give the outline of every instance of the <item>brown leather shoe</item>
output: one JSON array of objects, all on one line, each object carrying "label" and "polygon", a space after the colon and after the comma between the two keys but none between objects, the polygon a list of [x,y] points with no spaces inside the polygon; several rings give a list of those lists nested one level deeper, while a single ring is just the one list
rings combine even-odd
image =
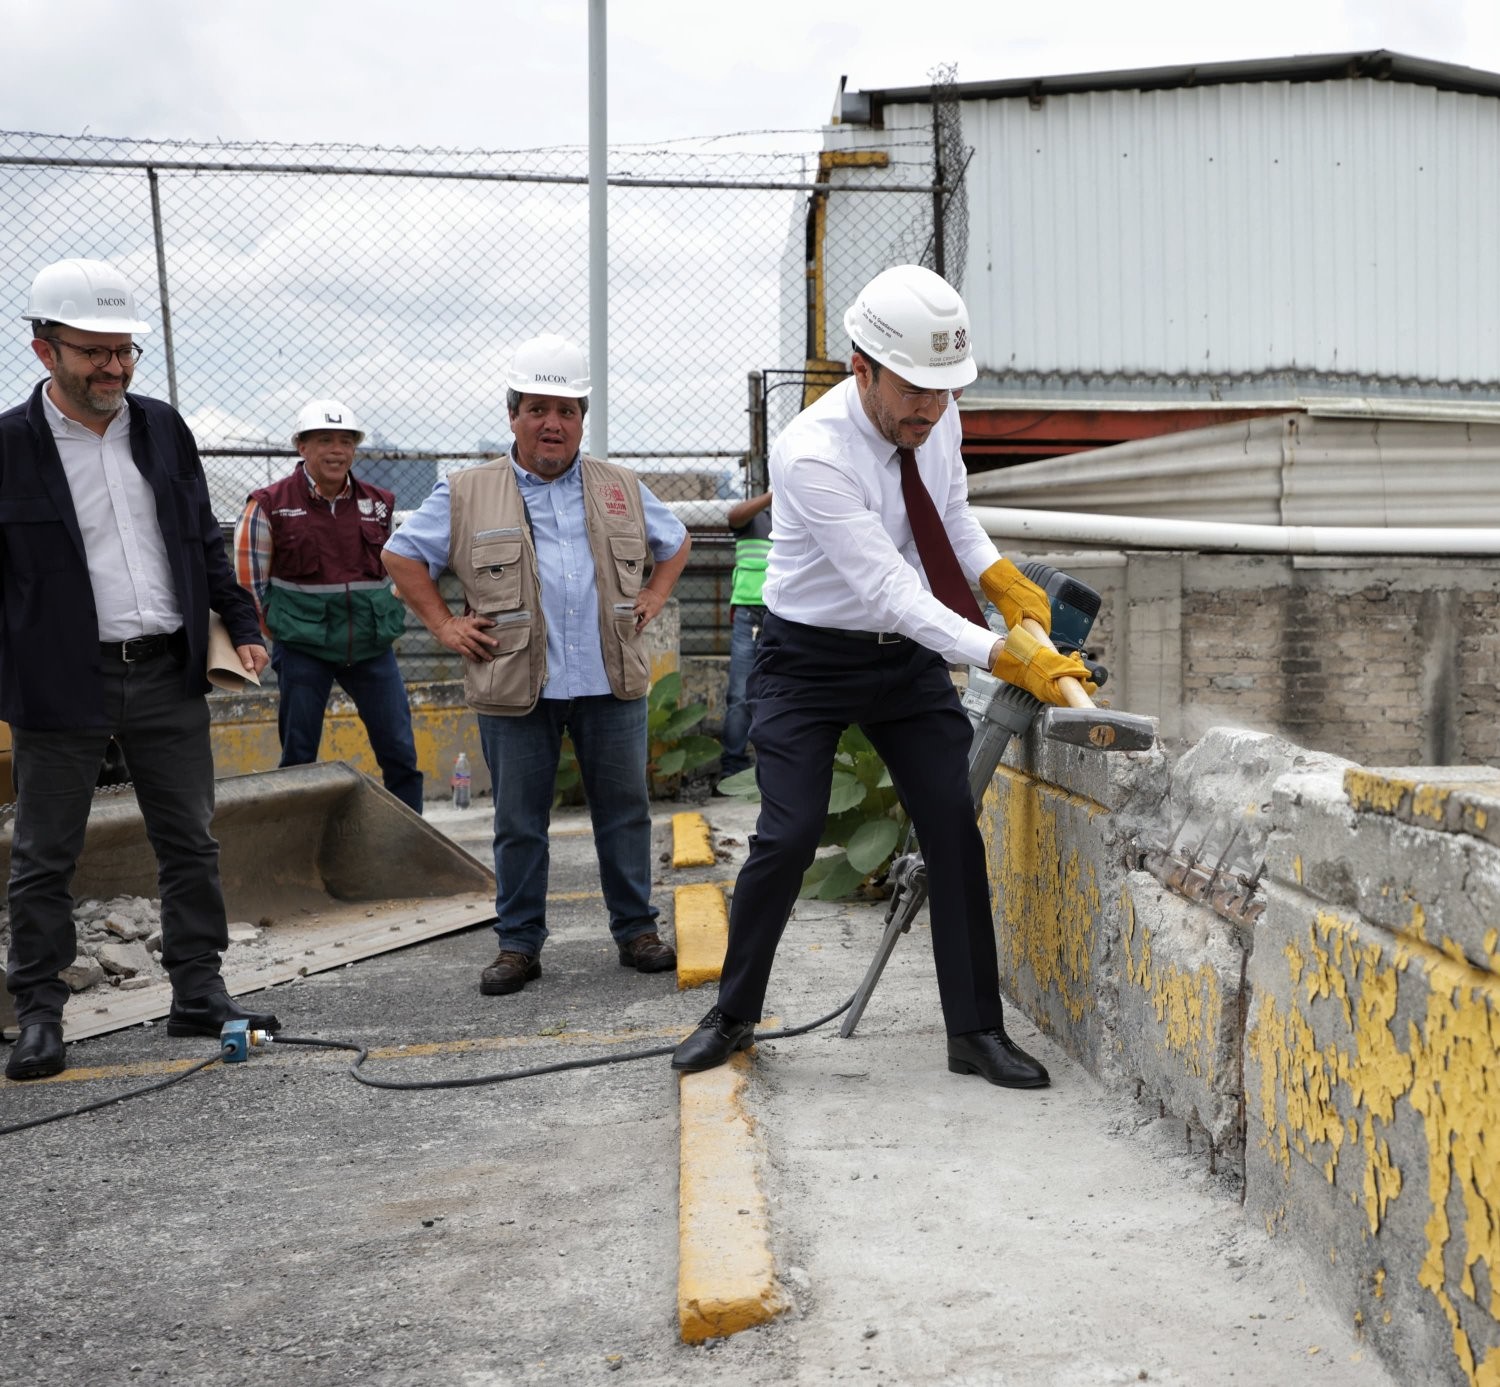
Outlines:
[{"label": "brown leather shoe", "polygon": [[537,956],[502,949],[492,963],[481,974],[480,991],[486,995],[503,995],[521,991],[526,983],[540,977],[542,970]]},{"label": "brown leather shoe", "polygon": [[657,933],[644,933],[618,946],[620,966],[633,967],[644,973],[653,973],[676,968],[677,957],[673,948],[661,940]]}]

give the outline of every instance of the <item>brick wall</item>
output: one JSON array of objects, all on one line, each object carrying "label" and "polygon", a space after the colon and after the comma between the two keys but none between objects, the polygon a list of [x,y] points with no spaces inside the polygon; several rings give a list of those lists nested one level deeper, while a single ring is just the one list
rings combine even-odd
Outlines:
[{"label": "brick wall", "polygon": [[1210,726],[1233,725],[1274,733],[1302,746],[1372,766],[1500,763],[1500,563],[1467,559],[1297,558],[1132,551],[1034,555],[1099,588],[1105,603],[1090,642],[1112,675],[1103,695],[1122,708],[1158,716],[1166,738],[1191,742]]}]

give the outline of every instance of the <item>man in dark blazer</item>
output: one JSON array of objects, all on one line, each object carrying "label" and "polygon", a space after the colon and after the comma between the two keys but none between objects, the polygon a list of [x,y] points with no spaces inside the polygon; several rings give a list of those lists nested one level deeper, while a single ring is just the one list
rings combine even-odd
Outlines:
[{"label": "man in dark blazer", "polygon": [[167,1034],[218,1036],[225,1020],[246,1018],[255,1029],[277,1030],[276,1017],[243,1012],[229,997],[219,968],[228,935],[215,840],[210,833],[214,788],[205,667],[210,609],[220,613],[246,670],[258,673],[268,663],[252,601],[233,577],[193,437],[178,412],[160,401],[127,393],[140,350],[132,335],[150,330],[136,315],[133,293],[117,270],[102,261],[66,259],[37,274],[23,318],[31,321],[33,350],[49,374],[26,402],[0,414],[0,718],[11,724],[17,797],[8,896],[11,932],[6,985],[14,997],[21,1033],[5,1067],[9,1079],[43,1078],[65,1068],[61,1015],[70,990],[60,976],[77,955],[70,885],[83,841],[101,758],[112,735],[122,747],[158,863],[162,916],[162,959],[174,991]]}]

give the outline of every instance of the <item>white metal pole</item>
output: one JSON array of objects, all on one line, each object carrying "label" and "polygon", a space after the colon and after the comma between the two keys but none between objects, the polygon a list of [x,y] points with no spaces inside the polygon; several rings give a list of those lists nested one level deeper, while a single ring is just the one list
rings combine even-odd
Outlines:
[{"label": "white metal pole", "polygon": [[608,456],[608,255],[607,178],[608,169],[606,0],[589,0],[589,201],[590,369],[591,387],[588,413],[590,452],[599,458]]}]

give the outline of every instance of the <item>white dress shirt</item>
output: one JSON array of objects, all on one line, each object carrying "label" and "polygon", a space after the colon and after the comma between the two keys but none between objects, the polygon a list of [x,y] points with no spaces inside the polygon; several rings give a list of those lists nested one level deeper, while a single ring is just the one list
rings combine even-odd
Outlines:
[{"label": "white dress shirt", "polygon": [[[948,663],[987,666],[996,634],[958,615],[931,594],[914,542],[902,492],[898,449],[878,433],[862,406],[855,378],[849,377],[800,414],[777,439],[769,460],[770,488],[774,494],[772,546],[764,589],[767,610],[789,621],[830,628],[903,634],[942,655]],[[969,512],[957,406],[951,402],[915,458],[962,569],[971,580],[1000,559],[999,551]]]},{"label": "white dress shirt", "polygon": [[153,491],[135,463],[130,450],[128,402],[123,403],[102,437],[61,413],[45,388],[42,392],[45,413],[58,450],[79,523],[98,619],[100,641],[123,641],[146,635],[171,633],[182,627],[183,619],[169,567]]}]

